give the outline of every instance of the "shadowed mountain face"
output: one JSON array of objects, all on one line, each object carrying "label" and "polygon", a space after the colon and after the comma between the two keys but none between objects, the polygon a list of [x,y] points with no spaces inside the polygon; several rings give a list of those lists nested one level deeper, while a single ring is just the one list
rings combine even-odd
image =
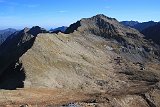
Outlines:
[{"label": "shadowed mountain face", "polygon": [[156,43],[160,45],[160,23],[157,23],[157,24],[151,27],[149,27],[143,30],[142,32],[145,36],[147,39],[151,39],[152,40]]},{"label": "shadowed mountain face", "polygon": [[0,89],[15,90],[17,88],[23,88],[24,86],[23,80],[24,81],[26,77],[25,78],[25,73],[21,63],[19,61],[15,61],[17,62],[14,62],[7,67],[7,68],[0,77]]},{"label": "shadowed mountain face", "polygon": [[0,86],[0,88],[11,89],[15,89],[19,87],[20,88],[24,86],[22,85],[17,85],[18,83],[22,84],[24,80],[24,71],[22,67],[22,65],[19,61],[19,57],[23,55],[27,50],[31,48],[37,35],[37,34],[42,33],[47,33],[47,31],[37,26],[34,27],[30,29],[28,28],[26,28],[19,32],[17,32],[9,36],[6,40],[0,47],[0,75],[2,76]]},{"label": "shadowed mountain face", "polygon": [[[132,99],[133,103],[139,101],[139,103],[136,103],[137,107],[152,105],[159,105],[158,98],[152,99],[146,95],[153,96],[150,92],[154,91],[155,95],[160,95],[159,90],[160,71],[159,67],[160,63],[160,53],[159,55],[160,50],[159,46],[145,39],[143,34],[136,30],[125,26],[119,23],[116,19],[108,17],[104,15],[100,14],[89,18],[85,18],[78,21],[67,28],[65,33],[52,34],[46,33],[47,32],[39,27],[34,27],[30,29],[26,29],[7,39],[5,43],[4,42],[0,48],[0,61],[2,61],[0,64],[0,70],[2,79],[0,83],[2,88],[7,88],[9,83],[14,87],[8,87],[14,89],[21,86],[26,88],[29,87],[40,88],[38,87],[46,88],[50,88],[70,90],[82,90],[83,92],[90,93],[94,92],[99,93],[103,92],[111,96],[107,103],[112,106],[114,101],[115,106],[119,106],[120,102],[117,98],[123,96],[124,99],[122,101],[124,105],[128,104],[125,99]],[[7,74],[13,75],[14,71],[16,75],[11,78],[17,77],[17,80],[15,79],[14,85],[6,80],[11,76],[6,77]],[[116,98],[116,101],[112,100]]]},{"label": "shadowed mountain face", "polygon": [[124,21],[120,23],[124,24],[122,25],[128,26],[134,28],[138,30],[143,34],[144,34],[144,35],[147,40],[151,40],[157,44],[160,44],[159,39],[160,39],[159,36],[160,33],[159,32],[160,25],[159,27],[160,24],[157,22],[152,21],[146,22],[141,23],[133,21]]},{"label": "shadowed mountain face", "polygon": [[1,30],[0,31],[0,46],[7,38],[8,37],[15,32],[16,32],[16,29],[8,28],[9,29]]},{"label": "shadowed mountain face", "polygon": [[140,32],[145,29],[149,27],[153,26],[157,24],[157,22],[151,21],[147,22],[140,23],[134,26],[134,28],[140,31]]},{"label": "shadowed mountain face", "polygon": [[157,22],[152,21],[146,22],[142,22],[142,23],[135,21],[122,21],[121,23],[126,26],[128,26],[136,29],[141,32],[142,31],[147,28],[153,26],[157,24]]}]

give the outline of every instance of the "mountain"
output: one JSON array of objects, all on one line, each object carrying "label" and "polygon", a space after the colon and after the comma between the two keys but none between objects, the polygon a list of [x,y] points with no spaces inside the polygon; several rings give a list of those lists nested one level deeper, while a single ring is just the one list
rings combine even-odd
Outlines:
[{"label": "mountain", "polygon": [[140,31],[141,31],[149,27],[153,26],[157,24],[157,22],[151,21],[147,22],[145,22],[135,25],[134,28]]},{"label": "mountain", "polygon": [[147,39],[151,39],[152,40],[156,43],[160,45],[160,23],[157,23],[156,25],[149,27],[143,30],[142,29],[142,34],[144,34]]},{"label": "mountain", "polygon": [[126,26],[128,26],[136,29],[140,31],[140,32],[145,29],[149,27],[153,26],[157,24],[158,23],[153,21],[138,23],[140,22],[134,21],[122,21],[121,23]]},{"label": "mountain", "polygon": [[140,23],[137,21],[122,21],[121,23],[126,26],[133,27],[138,24]]},{"label": "mountain", "polygon": [[[24,77],[22,74],[22,76],[15,72],[21,68],[16,68],[16,66],[19,67],[18,62],[17,62],[20,56],[22,56],[32,45],[34,40],[38,33],[47,33],[47,31],[46,30],[41,28],[37,26],[34,27],[30,29],[28,28],[26,28],[18,32],[14,33],[7,38],[6,41],[4,41],[0,47],[0,65],[0,77],[0,88],[9,89],[15,89],[15,87],[22,87],[20,86],[24,83],[17,81],[23,79]],[[3,82],[3,79],[7,76],[8,76],[10,76],[6,78],[6,82]],[[4,71],[4,69],[6,74],[2,75],[4,76],[1,75]],[[3,84],[8,84],[6,83],[10,83],[10,85],[5,85]],[[18,79],[18,80],[13,81],[15,80],[13,79]],[[9,75],[8,74],[8,73],[12,73]],[[23,74],[25,73],[21,73]],[[13,75],[15,76],[12,76]],[[13,82],[10,82],[11,81]]]},{"label": "mountain", "polygon": [[[0,47],[0,89],[8,89],[25,88],[21,90],[11,91],[10,94],[7,94],[8,91],[4,91],[5,99],[10,98],[11,101],[6,104],[21,104],[36,105],[36,104],[50,106],[59,98],[59,106],[68,106],[73,103],[78,106],[84,106],[90,105],[104,107],[157,107],[160,105],[159,101],[160,95],[160,47],[144,38],[144,35],[137,30],[123,25],[114,18],[108,17],[102,14],[101,14],[88,18],[84,18],[69,26],[64,33],[49,33],[39,27],[34,27],[30,29],[25,29],[20,32],[9,37]],[[5,104],[4,100],[0,100],[0,103]],[[49,89],[49,91],[44,91],[45,89]],[[76,91],[78,94],[72,94]],[[41,96],[42,92],[46,93]],[[64,92],[69,93],[67,96]],[[70,96],[69,99],[65,97]],[[21,96],[16,98],[15,96]],[[52,90],[59,90],[55,91]]]},{"label": "mountain", "polygon": [[121,23],[126,26],[128,26],[134,28],[138,30],[143,34],[144,34],[145,38],[149,40],[150,39],[154,41],[155,43],[160,44],[159,38],[160,40],[159,36],[160,32],[159,34],[159,27],[160,27],[158,22],[151,21],[147,22],[140,23],[136,21],[122,21]]},{"label": "mountain", "polygon": [[54,29],[50,29],[50,30],[52,33],[65,32],[65,30],[68,28],[65,26],[61,26],[63,27],[59,27]]},{"label": "mountain", "polygon": [[15,32],[18,30],[11,28],[7,28],[9,29],[0,30],[0,34],[5,34],[3,33],[10,32],[8,33],[12,32],[10,33]]},{"label": "mountain", "polygon": [[16,29],[8,28],[9,29],[1,30],[0,31],[0,46],[6,39],[6,38],[17,31]]}]

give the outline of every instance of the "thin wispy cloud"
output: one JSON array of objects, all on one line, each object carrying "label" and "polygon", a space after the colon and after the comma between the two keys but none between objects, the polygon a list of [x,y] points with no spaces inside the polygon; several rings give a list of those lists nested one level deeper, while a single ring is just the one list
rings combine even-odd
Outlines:
[{"label": "thin wispy cloud", "polygon": [[110,9],[111,7],[110,6],[106,6],[105,9]]},{"label": "thin wispy cloud", "polygon": [[60,11],[57,12],[59,13],[66,13],[68,11],[64,10],[60,10]]},{"label": "thin wispy cloud", "polygon": [[[160,5],[160,0],[157,0],[157,2],[152,2],[154,1],[148,0],[146,3],[146,0],[130,0],[132,1],[120,0],[92,0],[92,2],[87,1],[84,6],[84,0],[74,0],[74,2],[69,2],[66,0],[61,0],[64,2],[62,2],[58,0],[46,0],[50,2],[46,2],[45,0],[39,0],[37,3],[37,0],[0,0],[0,24],[4,23],[4,25],[11,25],[9,21],[13,21],[13,19],[15,19],[14,21],[17,26],[22,23],[26,23],[26,25],[30,23],[33,25],[35,24],[35,21],[41,23],[45,21],[48,21],[48,23],[54,23],[63,25],[63,23],[66,25],[74,22],[84,17],[88,17],[101,13],[106,14],[106,15],[111,17],[115,17],[119,20],[131,20],[146,21],[150,20],[159,21],[160,19],[160,12],[158,11],[160,8],[159,3]],[[133,5],[133,4],[133,3],[137,2],[136,10]],[[9,15],[18,16],[15,18],[11,17],[5,17],[7,16],[11,16]],[[125,3],[126,8],[122,8]],[[148,8],[148,5],[150,5],[150,8]],[[24,20],[20,22],[20,19]],[[44,26],[47,23],[43,23]],[[73,3],[72,6],[71,5],[70,7],[71,3]],[[4,20],[6,20],[5,24]],[[139,12],[136,11],[139,10]],[[118,10],[120,9],[121,11]]]},{"label": "thin wispy cloud", "polygon": [[0,0],[0,3],[5,3],[7,5],[14,5],[14,6],[19,4],[16,2],[9,1],[5,0]]},{"label": "thin wispy cloud", "polygon": [[6,3],[2,6],[9,8],[11,8],[21,5],[16,2],[9,1],[5,0],[0,0],[0,3]]}]

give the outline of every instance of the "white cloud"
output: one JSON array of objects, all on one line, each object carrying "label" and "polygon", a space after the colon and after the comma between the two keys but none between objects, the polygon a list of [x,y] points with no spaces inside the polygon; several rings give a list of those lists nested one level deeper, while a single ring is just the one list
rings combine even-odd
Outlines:
[{"label": "white cloud", "polygon": [[110,9],[111,7],[110,6],[106,6],[105,9]]},{"label": "white cloud", "polygon": [[63,10],[61,10],[57,12],[61,13],[66,13],[68,11]]}]

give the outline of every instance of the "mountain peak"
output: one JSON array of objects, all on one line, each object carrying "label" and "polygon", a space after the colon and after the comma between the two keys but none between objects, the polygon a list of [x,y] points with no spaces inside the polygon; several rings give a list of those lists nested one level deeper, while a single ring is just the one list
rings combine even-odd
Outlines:
[{"label": "mountain peak", "polygon": [[42,33],[48,33],[48,31],[43,28],[42,28],[38,26],[35,26],[30,29],[28,28],[25,28],[24,32],[26,29],[26,32],[33,35],[33,36],[37,36],[37,34]]},{"label": "mountain peak", "polygon": [[[96,27],[100,27],[99,28],[103,26],[104,27],[108,26],[105,24],[108,23],[108,24],[111,23],[111,24],[114,23],[118,23],[118,22],[115,18],[111,18],[106,16],[103,14],[98,14],[90,18],[83,18],[75,23],[70,25],[71,26],[66,29],[66,33],[72,33],[76,30],[82,31],[81,32],[85,30],[85,31],[88,30],[92,30],[89,28],[93,27],[98,26]],[[95,29],[94,27],[93,29]]]},{"label": "mountain peak", "polygon": [[104,17],[102,18],[107,18],[107,16],[103,14],[98,14],[92,17],[102,17],[100,18]]},{"label": "mountain peak", "polygon": [[113,36],[123,35],[127,36],[129,34],[134,34],[144,36],[140,34],[137,30],[124,26],[120,23],[114,18],[111,18],[106,16],[102,14],[99,14],[90,18],[84,18],[79,21],[78,21],[70,26],[70,27],[67,28],[66,33],[73,33],[75,31],[82,32],[80,33],[87,34],[89,33],[100,36],[107,38]]},{"label": "mountain peak", "polygon": [[103,14],[98,14],[92,17],[93,18],[98,18],[111,20],[115,20],[117,19],[113,18],[107,16]]}]

